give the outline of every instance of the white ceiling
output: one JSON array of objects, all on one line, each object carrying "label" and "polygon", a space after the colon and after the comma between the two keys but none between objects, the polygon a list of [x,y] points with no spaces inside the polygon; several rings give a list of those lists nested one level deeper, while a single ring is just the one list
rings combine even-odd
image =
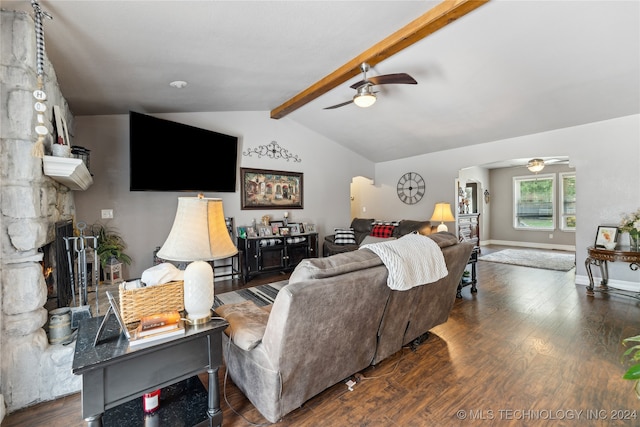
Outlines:
[{"label": "white ceiling", "polygon": [[[351,99],[355,91],[348,86],[362,78],[358,76],[279,120],[293,120],[377,162],[384,161],[640,113],[640,1],[501,1],[493,0],[378,65],[369,74],[408,73],[418,81],[418,85],[378,85],[378,102],[366,110],[351,104],[331,111],[322,108]],[[272,110],[436,5],[436,1],[156,1],[40,0],[40,6],[54,17],[44,22],[46,49],[66,98],[74,115],[124,114],[131,110],[148,113],[211,111],[266,111]],[[30,1],[1,1],[1,8],[33,11]],[[186,80],[189,86],[180,90],[168,86],[173,80]]]}]

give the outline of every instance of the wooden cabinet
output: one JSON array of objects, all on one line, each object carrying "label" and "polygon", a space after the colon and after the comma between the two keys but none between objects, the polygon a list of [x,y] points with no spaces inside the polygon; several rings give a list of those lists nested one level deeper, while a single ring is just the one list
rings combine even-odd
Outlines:
[{"label": "wooden cabinet", "polygon": [[279,271],[284,272],[293,270],[303,259],[318,257],[318,237],[317,233],[308,233],[294,236],[280,236],[249,238],[238,238],[238,249],[242,251],[243,263],[242,269],[245,282],[250,280],[253,277],[260,274]]},{"label": "wooden cabinet", "polygon": [[480,247],[480,230],[479,213],[473,213],[469,214],[458,214],[457,220],[458,226],[458,237],[461,242],[469,242],[474,243],[475,247]]}]

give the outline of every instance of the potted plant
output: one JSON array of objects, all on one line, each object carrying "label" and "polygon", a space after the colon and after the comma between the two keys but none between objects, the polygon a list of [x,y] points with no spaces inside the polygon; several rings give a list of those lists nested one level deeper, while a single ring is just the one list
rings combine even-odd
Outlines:
[{"label": "potted plant", "polygon": [[638,336],[629,337],[623,340],[623,345],[627,346],[626,345],[630,343],[637,343],[625,351],[623,355],[623,359],[628,357],[635,364],[628,368],[626,372],[623,376],[624,379],[631,380],[635,380],[634,390],[637,396],[640,400],[640,343],[640,335],[636,335]]},{"label": "potted plant", "polygon": [[103,224],[97,223],[90,226],[90,229],[93,235],[97,237],[97,254],[100,259],[101,266],[104,269],[111,259],[115,259],[130,266],[132,260],[130,256],[123,251],[126,249],[126,244],[120,234],[114,229]]}]

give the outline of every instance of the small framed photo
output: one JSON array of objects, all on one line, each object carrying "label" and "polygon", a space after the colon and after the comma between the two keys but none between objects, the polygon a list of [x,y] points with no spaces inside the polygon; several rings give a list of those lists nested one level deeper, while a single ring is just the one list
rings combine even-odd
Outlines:
[{"label": "small framed photo", "polygon": [[258,226],[258,233],[260,237],[268,237],[273,236],[273,233],[271,227],[269,226],[261,225],[263,226]]},{"label": "small framed photo", "polygon": [[315,224],[304,223],[304,232],[307,233],[314,233],[316,232],[316,228]]},{"label": "small framed photo", "polygon": [[279,235],[279,229],[284,226],[284,222],[282,221],[270,221],[270,227],[271,225],[273,235]]},{"label": "small framed photo", "polygon": [[616,243],[618,238],[618,228],[615,226],[599,226],[597,232],[595,243],[595,248],[604,248],[611,249],[615,248]]},{"label": "small framed photo", "polygon": [[301,234],[301,232],[300,225],[296,223],[291,223],[290,225],[289,223],[290,233],[292,235],[297,235]]},{"label": "small framed photo", "polygon": [[246,228],[246,236],[249,237],[257,237],[257,233],[255,227],[251,226],[247,227]]},{"label": "small framed photo", "polygon": [[290,234],[290,228],[288,227],[280,227],[279,230],[281,236],[289,236]]}]

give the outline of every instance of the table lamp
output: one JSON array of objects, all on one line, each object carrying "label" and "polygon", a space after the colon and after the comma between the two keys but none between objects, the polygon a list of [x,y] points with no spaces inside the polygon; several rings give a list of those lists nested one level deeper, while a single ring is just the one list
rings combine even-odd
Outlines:
[{"label": "table lamp", "polygon": [[440,202],[435,205],[435,206],[431,221],[439,221],[440,223],[437,228],[438,232],[444,231],[448,231],[448,227],[443,223],[446,221],[451,222],[455,221],[451,210],[450,203]]},{"label": "table lamp", "polygon": [[206,261],[212,261],[227,258],[236,254],[238,250],[231,240],[225,221],[222,199],[200,197],[179,197],[177,210],[173,225],[165,243],[158,252],[157,256],[163,259],[174,261],[191,261],[186,268],[184,274],[184,304],[188,320],[193,324],[205,323],[211,319],[211,311],[214,300],[213,267]]}]

